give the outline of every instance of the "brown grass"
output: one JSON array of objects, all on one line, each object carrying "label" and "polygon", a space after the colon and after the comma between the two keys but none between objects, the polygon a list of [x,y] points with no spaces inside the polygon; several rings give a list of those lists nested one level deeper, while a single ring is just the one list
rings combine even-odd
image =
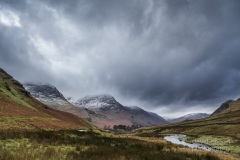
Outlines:
[{"label": "brown grass", "polygon": [[93,128],[90,124],[74,115],[60,111],[49,108],[42,104],[36,100],[29,99],[25,98],[27,102],[31,101],[30,105],[34,107],[33,108],[29,108],[17,103],[17,102],[12,101],[10,97],[6,97],[0,94],[0,123],[1,129],[2,131],[7,130],[37,130],[42,129],[53,130],[70,129],[89,128]]}]

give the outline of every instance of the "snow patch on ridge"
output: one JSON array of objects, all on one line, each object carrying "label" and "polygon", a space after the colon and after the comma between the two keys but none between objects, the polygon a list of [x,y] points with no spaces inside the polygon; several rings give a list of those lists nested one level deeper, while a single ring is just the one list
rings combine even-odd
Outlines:
[{"label": "snow patch on ridge", "polygon": [[75,104],[79,106],[82,106],[88,108],[98,108],[113,107],[121,105],[121,104],[118,103],[114,98],[114,97],[108,94],[103,94],[103,95],[87,96],[86,96],[83,98],[78,100]]},{"label": "snow patch on ridge", "polygon": [[35,98],[42,102],[52,102],[60,104],[65,103],[67,103],[67,101],[63,95],[58,91],[56,87],[50,84],[34,83],[28,82],[23,84],[24,88]]}]

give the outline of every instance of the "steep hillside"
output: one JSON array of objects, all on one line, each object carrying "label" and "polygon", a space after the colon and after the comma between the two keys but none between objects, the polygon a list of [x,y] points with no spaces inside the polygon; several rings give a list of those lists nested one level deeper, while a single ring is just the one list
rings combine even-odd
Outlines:
[{"label": "steep hillside", "polygon": [[31,93],[32,96],[41,101],[46,102],[57,102],[61,103],[63,102],[67,102],[67,101],[63,95],[57,90],[57,88],[49,84],[45,84],[37,83],[38,84],[32,83],[24,83],[23,85],[26,90]]},{"label": "steep hillside", "polygon": [[218,115],[226,113],[234,112],[240,110],[240,99],[239,99],[235,101],[233,100],[229,100],[223,103],[217,110],[212,113],[212,116]]},{"label": "steep hillside", "polygon": [[48,107],[32,97],[29,92],[27,92],[21,84],[4,71],[4,70],[0,69],[0,131],[8,131],[31,130],[37,130],[41,129],[46,130],[54,130],[86,128],[92,128],[88,123],[74,115],[60,111],[52,109]]},{"label": "steep hillside", "polygon": [[24,88],[35,98],[37,99],[51,108],[59,110],[66,112],[72,113],[80,117],[86,119],[88,116],[88,112],[84,109],[86,108],[80,108],[75,106],[66,99],[58,89],[54,86],[49,84],[45,84],[28,82],[23,84]]},{"label": "steep hillside", "polygon": [[26,90],[35,98],[45,104],[51,107],[52,108],[60,110],[62,109],[62,110],[66,109],[71,108],[71,105],[65,98],[57,89],[57,88],[49,84],[31,83],[24,83],[23,85]]}]

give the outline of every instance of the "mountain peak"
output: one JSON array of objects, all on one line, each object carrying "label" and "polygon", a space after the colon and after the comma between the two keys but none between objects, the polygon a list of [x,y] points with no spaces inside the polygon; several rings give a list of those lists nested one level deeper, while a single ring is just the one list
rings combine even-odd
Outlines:
[{"label": "mountain peak", "polygon": [[39,100],[43,102],[62,101],[67,101],[63,95],[58,91],[56,87],[50,84],[36,83],[31,82],[27,82],[23,84],[24,88],[31,93],[32,96]]},{"label": "mountain peak", "polygon": [[108,94],[103,94],[99,95],[86,96],[83,98],[78,100],[75,104],[79,106],[83,106],[87,108],[97,108],[114,107],[122,107],[122,105],[118,102],[116,101],[114,97]]},{"label": "mountain peak", "polygon": [[209,114],[205,113],[189,113],[191,114],[187,114],[183,116],[176,118],[172,119],[170,118],[165,120],[168,120],[170,122],[180,122],[186,120],[193,120],[205,118],[209,116]]},{"label": "mountain peak", "polygon": [[194,117],[201,117],[203,115],[209,115],[205,113],[191,113],[187,114],[181,117],[187,117],[185,118]]},{"label": "mountain peak", "polygon": [[237,103],[238,105],[240,101],[240,99],[239,99],[235,101],[233,100],[229,100],[221,104],[221,106],[211,114],[211,116],[215,116],[216,115],[221,114],[232,111],[237,110],[239,110]]}]

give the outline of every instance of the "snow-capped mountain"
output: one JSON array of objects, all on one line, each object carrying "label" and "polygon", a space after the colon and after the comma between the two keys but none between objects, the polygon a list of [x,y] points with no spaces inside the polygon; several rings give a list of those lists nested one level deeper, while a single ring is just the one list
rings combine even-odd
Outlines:
[{"label": "snow-capped mountain", "polygon": [[189,118],[196,119],[205,118],[209,116],[209,114],[203,113],[193,113],[189,114],[182,116],[185,118]]},{"label": "snow-capped mountain", "polygon": [[56,87],[50,84],[32,83],[28,82],[23,84],[24,88],[35,98],[42,102],[67,102],[66,98],[58,91]]},{"label": "snow-capped mountain", "polygon": [[[139,107],[135,106],[131,107],[124,106],[117,101],[116,100],[113,96],[106,94],[102,94],[104,95],[87,96],[77,101],[76,105],[80,107],[86,107],[88,111],[92,121],[98,126],[103,127],[103,125],[117,125],[121,124],[126,125],[135,125],[150,126],[163,124],[168,122],[158,115],[154,113],[148,112]],[[97,115],[97,119],[93,116],[91,115]]]},{"label": "snow-capped mountain", "polygon": [[94,109],[101,108],[113,108],[111,109],[117,108],[121,108],[123,107],[120,103],[115,100],[113,96],[106,94],[102,94],[104,95],[87,96],[79,100],[75,103],[76,105],[81,107],[85,107],[89,109],[93,108],[92,109],[96,108]]},{"label": "snow-capped mountain", "polygon": [[104,128],[105,125],[110,126],[123,124],[121,125],[134,125],[149,126],[158,125],[162,124],[167,123],[163,118],[154,113],[148,112],[144,110],[139,107],[130,107],[124,106],[117,101],[113,96],[107,94],[92,96],[87,96],[81,99],[76,101],[71,98],[65,98],[59,91],[55,86],[49,84],[33,83],[25,83],[24,86],[27,91],[31,93],[31,95],[40,101],[52,108],[71,113],[76,115],[89,121],[100,128]]},{"label": "snow-capped mountain", "polygon": [[54,86],[50,84],[35,83],[29,82],[23,84],[24,88],[35,98],[52,108],[63,111],[71,113],[76,115],[82,118],[86,119],[88,116],[88,115],[87,111],[83,108],[77,107],[71,103],[69,103],[74,99],[70,99],[68,98],[70,102],[64,97],[62,93]]},{"label": "snow-capped mountain", "polygon": [[192,114],[188,114],[174,119],[170,119],[170,118],[165,120],[168,120],[166,121],[173,122],[179,122],[187,120],[193,120],[205,118],[209,117],[210,115],[206,113],[190,113]]}]

